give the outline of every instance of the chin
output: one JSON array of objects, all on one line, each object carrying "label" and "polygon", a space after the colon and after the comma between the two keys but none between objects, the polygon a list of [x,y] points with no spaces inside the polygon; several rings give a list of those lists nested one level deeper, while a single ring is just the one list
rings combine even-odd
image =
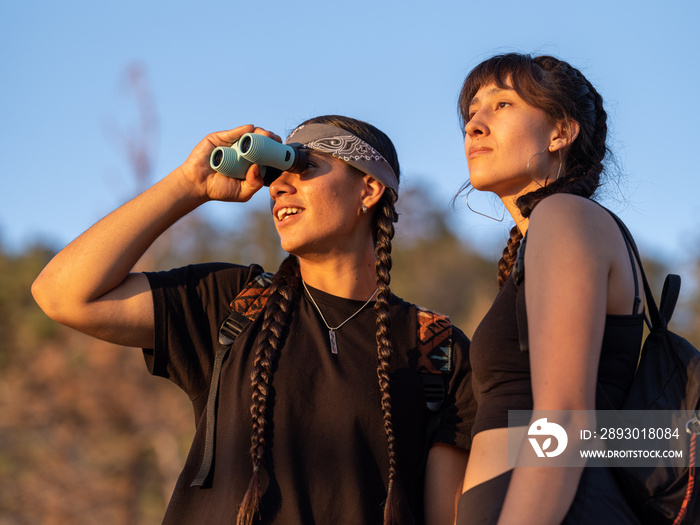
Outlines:
[{"label": "chin", "polygon": [[280,244],[283,251],[289,254],[294,255],[298,257],[303,257],[309,250],[308,244],[298,240],[288,239],[282,239]]},{"label": "chin", "polygon": [[470,177],[470,184],[475,190],[487,192],[487,191],[491,191],[492,186],[488,182],[483,180],[479,180],[479,178]]},{"label": "chin", "polygon": [[476,190],[483,192],[489,192],[498,195],[499,197],[510,194],[520,188],[522,182],[520,178],[490,177],[475,175],[477,176],[470,176],[470,185]]},{"label": "chin", "polygon": [[297,251],[297,247],[294,243],[281,241],[280,245],[283,251],[290,254],[296,254],[295,252]]},{"label": "chin", "polygon": [[469,170],[469,182],[472,187],[477,190],[482,191],[486,191],[489,184],[489,178],[486,174],[480,173],[479,169]]},{"label": "chin", "polygon": [[282,236],[278,231],[279,242],[282,249],[283,250],[288,253],[292,253],[290,251],[293,247],[293,243],[290,238]]}]

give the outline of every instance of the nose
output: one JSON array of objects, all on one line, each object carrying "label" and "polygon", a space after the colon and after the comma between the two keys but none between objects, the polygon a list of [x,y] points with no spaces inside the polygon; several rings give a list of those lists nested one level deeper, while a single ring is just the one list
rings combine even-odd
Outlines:
[{"label": "nose", "polygon": [[274,201],[279,195],[287,193],[293,193],[295,189],[293,184],[294,180],[299,175],[285,171],[271,183],[269,187],[270,195]]},{"label": "nose", "polygon": [[465,132],[471,139],[478,135],[488,134],[488,127],[485,122],[482,111],[477,111],[470,119],[465,126]]}]

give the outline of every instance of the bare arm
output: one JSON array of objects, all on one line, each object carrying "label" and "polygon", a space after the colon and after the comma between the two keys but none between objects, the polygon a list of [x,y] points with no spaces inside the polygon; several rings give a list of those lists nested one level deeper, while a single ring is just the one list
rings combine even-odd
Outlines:
[{"label": "bare arm", "polygon": [[254,131],[250,125],[227,131],[210,134],[196,146],[184,164],[150,188],[99,221],[55,256],[37,278],[31,288],[35,300],[48,316],[61,323],[98,338],[119,344],[138,347],[151,347],[154,341],[154,317],[151,291],[145,275],[130,273],[135,264],[153,242],[175,222],[208,200],[247,201],[263,184],[256,166],[251,167],[244,181],[229,178],[215,172],[209,167],[209,157],[215,146],[229,146],[245,133]]},{"label": "bare arm", "polygon": [[439,443],[431,447],[428,456],[424,485],[425,525],[455,525],[457,503],[462,492],[462,484],[469,455],[468,451],[454,446]]},{"label": "bare arm", "polygon": [[[605,212],[594,204],[574,196],[558,195],[541,202],[531,218],[525,257],[525,283],[534,410],[565,410],[571,417],[560,422],[570,438],[578,435],[578,429],[594,424],[578,411],[591,411],[595,409],[595,389],[606,314],[613,303],[609,289],[613,285],[616,291],[627,288],[612,283],[621,279],[615,269],[626,256],[616,228]],[[574,498],[583,468],[537,467],[519,468],[515,467],[499,523],[538,524],[561,523]],[[632,305],[632,291],[625,298],[629,297],[628,305]]]}]

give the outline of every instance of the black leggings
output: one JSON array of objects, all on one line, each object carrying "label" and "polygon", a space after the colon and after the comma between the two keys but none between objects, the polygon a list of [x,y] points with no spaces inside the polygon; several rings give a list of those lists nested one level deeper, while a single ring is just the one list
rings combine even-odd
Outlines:
[{"label": "black leggings", "polygon": [[[639,521],[630,508],[610,469],[601,467],[592,467],[584,469],[575,498],[562,524],[567,525],[587,525],[591,524],[602,525],[612,524],[619,525],[639,525]],[[498,520],[512,474],[512,469],[470,489],[460,497],[457,515],[457,525],[495,525]]]}]

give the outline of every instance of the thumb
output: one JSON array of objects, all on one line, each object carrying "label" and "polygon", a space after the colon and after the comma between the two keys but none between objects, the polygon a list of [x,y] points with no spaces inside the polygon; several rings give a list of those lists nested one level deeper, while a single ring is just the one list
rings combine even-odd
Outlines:
[{"label": "thumb", "polygon": [[258,191],[264,186],[263,178],[260,173],[260,168],[257,164],[252,164],[247,171],[245,179],[241,181],[241,191],[247,195],[251,196]]}]

